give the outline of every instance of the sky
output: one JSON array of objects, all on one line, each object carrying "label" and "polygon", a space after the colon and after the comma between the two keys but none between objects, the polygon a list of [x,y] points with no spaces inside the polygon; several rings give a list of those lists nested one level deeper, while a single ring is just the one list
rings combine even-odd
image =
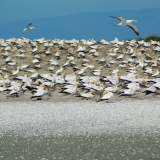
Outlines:
[{"label": "sky", "polygon": [[77,13],[82,12],[94,12],[98,11],[103,12],[111,11],[128,10],[141,10],[151,8],[160,8],[160,0],[0,0],[1,9],[0,10],[0,19],[1,19],[0,23],[6,23],[21,20],[33,20],[48,17],[56,16],[60,16]]}]

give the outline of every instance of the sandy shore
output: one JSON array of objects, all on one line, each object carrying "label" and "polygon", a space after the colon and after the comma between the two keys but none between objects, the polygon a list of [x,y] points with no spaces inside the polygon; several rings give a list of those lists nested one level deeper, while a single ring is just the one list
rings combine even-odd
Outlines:
[{"label": "sandy shore", "polygon": [[[95,97],[93,99],[89,100],[77,97],[74,96],[76,95],[68,94],[67,95],[65,94],[59,93],[60,90],[54,90],[51,95],[52,96],[45,95],[41,101],[44,103],[47,102],[55,102],[53,103],[60,102],[81,102],[83,105],[83,102],[87,102],[87,101],[96,103],[96,101],[100,99],[100,97],[99,95],[95,95]],[[154,93],[148,94],[150,95],[145,95],[145,93],[137,93],[131,97],[121,96],[115,94],[113,98],[111,98],[109,102],[117,103],[119,101],[127,101],[148,100],[153,100],[151,101],[158,100],[160,97],[160,95],[155,95]],[[0,102],[22,102],[22,103],[26,101],[32,101],[34,102],[38,100],[34,99],[30,99],[30,98],[32,95],[32,93],[28,92],[22,93],[24,92],[19,92],[19,97],[8,97],[8,93],[0,93]],[[106,101],[102,102],[97,102],[100,103],[105,103]]]},{"label": "sandy shore", "polygon": [[[135,40],[131,41],[118,41],[116,38],[113,42],[108,42],[104,40],[98,43],[93,40],[61,40],[57,39],[53,40],[46,40],[43,38],[31,41],[31,40],[25,38],[13,39],[6,40],[0,39],[0,54],[2,58],[0,60],[0,87],[5,88],[5,91],[0,92],[0,101],[26,101],[37,92],[36,88],[41,87],[42,84],[45,84],[45,89],[51,97],[43,97],[43,99],[49,98],[49,101],[67,101],[71,99],[76,101],[75,95],[79,95],[83,92],[87,92],[91,91],[94,96],[93,100],[95,101],[100,99],[104,90],[108,87],[116,88],[114,95],[113,101],[120,101],[125,98],[119,96],[127,89],[127,85],[134,80],[137,82],[139,89],[133,89],[135,93],[135,97],[139,99],[149,99],[153,97],[159,98],[159,86],[154,87],[152,86],[157,82],[159,82],[159,68],[160,64],[159,59],[159,51],[154,49],[160,44],[157,42],[151,42],[147,43],[142,41],[136,42]],[[68,83],[72,84],[74,82],[78,84],[72,87],[77,87],[73,96],[72,94],[64,96],[66,94],[58,93],[64,91],[63,87],[67,87]],[[93,76],[98,78],[87,82],[82,82],[81,80],[84,76],[93,77]],[[149,87],[153,87],[155,90],[156,94],[152,93],[148,95],[145,95]],[[68,76],[72,78],[75,74],[75,79],[71,82],[64,79]],[[93,87],[84,87],[85,83],[93,84]],[[13,98],[15,94],[10,94],[14,90],[19,97]],[[51,64],[49,60],[53,59],[58,64]],[[18,87],[11,84],[11,83],[17,80]],[[99,88],[102,86],[102,90],[95,91],[94,87]],[[123,77],[130,76],[128,81]],[[29,66],[27,68],[23,68],[24,64]],[[62,66],[63,70],[59,72],[57,72]],[[84,73],[78,73],[84,68]],[[39,75],[36,77],[30,77],[35,74]],[[58,82],[63,79],[65,82]],[[24,78],[19,79],[19,75]],[[37,60],[36,64],[33,60]],[[106,77],[106,81],[102,78]],[[54,70],[50,70],[51,67]],[[149,67],[150,73],[148,70]],[[152,75],[156,74],[156,76]]]}]

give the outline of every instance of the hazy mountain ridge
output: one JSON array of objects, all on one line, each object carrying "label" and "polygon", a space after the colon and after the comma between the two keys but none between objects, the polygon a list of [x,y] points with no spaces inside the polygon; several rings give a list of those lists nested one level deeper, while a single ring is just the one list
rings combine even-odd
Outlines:
[{"label": "hazy mountain ridge", "polygon": [[[116,36],[120,39],[130,39],[139,37],[128,27],[115,27],[114,25],[119,23],[118,19],[109,18],[110,15],[118,16],[122,16],[127,19],[134,19],[138,21],[137,23],[133,23],[138,27],[140,33],[140,37],[144,37],[152,34],[156,34],[160,35],[160,9],[144,9],[146,10],[136,11],[130,10],[126,11],[104,12],[92,12],[78,13],[70,15],[62,16],[51,17],[34,20],[23,20],[15,22],[2,24],[0,26],[0,38],[8,39],[14,37],[16,38],[23,37],[34,39],[43,37],[47,39],[52,39],[56,38],[65,39],[70,39],[74,38],[79,39],[89,39],[93,38],[98,41],[102,39],[113,40]],[[23,29],[31,22],[37,30],[31,31],[23,32]]]}]

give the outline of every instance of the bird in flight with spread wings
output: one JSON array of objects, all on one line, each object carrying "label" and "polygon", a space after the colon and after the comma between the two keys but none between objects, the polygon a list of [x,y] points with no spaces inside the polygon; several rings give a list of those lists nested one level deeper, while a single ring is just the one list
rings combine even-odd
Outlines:
[{"label": "bird in flight with spread wings", "polygon": [[116,16],[111,16],[109,17],[116,18],[121,21],[119,24],[115,25],[116,26],[127,26],[131,28],[138,36],[139,34],[139,32],[136,26],[133,25],[132,22],[138,22],[135,20],[127,20],[122,17]]},{"label": "bird in flight with spread wings", "polygon": [[33,24],[31,23],[30,22],[26,28],[24,28],[23,32],[28,31],[26,30],[30,30],[37,29],[31,25]]}]

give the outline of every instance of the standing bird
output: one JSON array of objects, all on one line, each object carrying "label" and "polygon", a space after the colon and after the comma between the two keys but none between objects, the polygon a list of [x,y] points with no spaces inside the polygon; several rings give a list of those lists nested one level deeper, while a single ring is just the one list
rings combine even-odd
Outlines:
[{"label": "standing bird", "polygon": [[26,30],[30,30],[37,29],[31,25],[33,24],[31,23],[30,22],[26,28],[24,28],[23,32],[28,31]]},{"label": "standing bird", "polygon": [[113,93],[108,91],[109,90],[105,90],[103,93],[103,95],[100,100],[97,100],[97,102],[99,102],[105,100],[106,100],[106,104],[110,98],[114,96],[114,94]]},{"label": "standing bird", "polygon": [[139,34],[139,32],[136,26],[133,25],[132,22],[138,22],[135,20],[127,20],[122,17],[114,16],[110,16],[110,17],[119,19],[119,20],[122,22],[114,26],[127,26],[131,28],[138,36]]},{"label": "standing bird", "polygon": [[41,84],[37,89],[36,93],[34,95],[30,97],[30,99],[33,98],[37,98],[37,100],[41,100],[42,99],[42,95],[43,97],[48,91],[48,89],[45,89],[45,85],[43,84]]}]

